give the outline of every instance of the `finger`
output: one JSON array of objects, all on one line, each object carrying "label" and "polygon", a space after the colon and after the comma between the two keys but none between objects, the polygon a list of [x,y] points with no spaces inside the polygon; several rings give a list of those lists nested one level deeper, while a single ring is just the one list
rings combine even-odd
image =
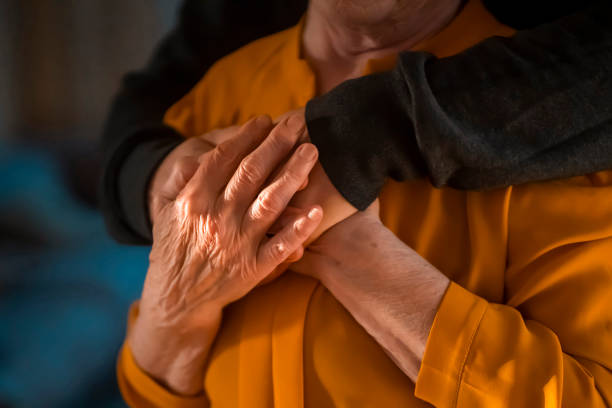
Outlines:
[{"label": "finger", "polygon": [[229,181],[225,190],[223,206],[232,212],[243,214],[261,189],[261,187],[281,161],[285,159],[294,147],[298,138],[305,129],[304,119],[297,116],[292,116],[274,128],[267,138],[251,153],[241,161],[240,165]]},{"label": "finger", "polygon": [[299,261],[302,257],[304,253],[304,249],[303,246],[299,246],[285,261],[287,263],[291,263]]},{"label": "finger", "polygon": [[309,179],[307,176],[306,178],[302,184],[298,189],[298,191],[302,191],[306,189],[308,185],[309,181]]},{"label": "finger", "polygon": [[[295,223],[299,219],[306,213],[304,209],[295,207],[287,207],[274,225],[267,233],[267,237],[272,237],[276,234],[283,230],[285,226]],[[303,246],[301,246],[286,258],[285,263],[290,263],[298,261],[302,257],[304,250]],[[282,220],[279,224],[279,221],[282,217]]]},{"label": "finger", "polygon": [[298,249],[319,224],[322,218],[322,209],[316,206],[309,209],[307,213],[291,224],[286,226],[283,230],[261,245],[258,250],[257,259],[258,270],[264,272],[260,279],[264,277],[287,259],[292,253]]},{"label": "finger", "polygon": [[235,125],[226,128],[220,129],[215,129],[202,135],[198,136],[198,138],[214,147],[222,143],[231,139],[235,135],[239,132],[240,127]]},{"label": "finger", "polygon": [[274,119],[274,123],[279,123],[287,118],[292,115],[298,115],[302,117],[305,117],[305,108],[303,107],[299,108],[292,111],[286,112],[278,116]]},{"label": "finger", "polygon": [[274,223],[267,232],[269,234],[275,234],[281,231],[285,226],[294,221],[300,216],[304,213],[304,210],[305,209],[291,206],[285,207],[285,209]]},{"label": "finger", "polygon": [[[269,184],[269,182],[273,181],[278,177],[281,172],[281,168],[283,168],[286,162],[286,159],[284,162],[280,163],[278,167],[274,170],[266,183],[267,184]],[[310,138],[309,138],[307,129],[305,129],[302,134],[298,139],[297,144],[296,142],[296,147],[304,143],[310,143]],[[303,186],[300,187],[300,191],[306,188],[307,184],[308,184],[308,180],[306,180]]]},{"label": "finger", "polygon": [[246,212],[242,226],[242,230],[257,237],[264,234],[271,226],[285,209],[289,202],[301,186],[316,162],[317,158],[317,151],[313,144],[303,144],[296,151],[287,163],[285,168],[277,180],[262,190]]},{"label": "finger", "polygon": [[149,208],[151,221],[153,225],[155,224],[160,210],[168,203],[176,199],[197,170],[199,165],[196,157],[190,156],[183,156],[176,160],[172,165],[170,175],[164,182],[159,190],[151,194]]},{"label": "finger", "polygon": [[174,200],[179,194],[193,176],[197,170],[199,165],[197,157],[191,156],[183,156],[176,160],[172,165],[172,169],[170,175],[161,188],[159,194],[164,200]]},{"label": "finger", "polygon": [[299,259],[304,255],[304,249],[301,245],[297,250],[292,253],[285,261],[279,265],[268,275],[258,284],[261,285],[265,284],[275,279],[283,273],[291,265],[295,262],[299,261]]},{"label": "finger", "polygon": [[214,149],[206,153],[200,157],[200,167],[189,184],[194,184],[194,188],[199,194],[206,193],[211,197],[217,197],[224,188],[236,170],[241,160],[261,143],[269,133],[272,127],[271,119],[267,116],[258,116],[245,124],[238,130],[232,138],[221,143]]},{"label": "finger", "polygon": [[[283,163],[278,167],[274,171],[269,178],[269,180],[264,183],[265,185],[270,184],[278,179],[283,170],[286,166],[286,161]],[[302,185],[298,188],[298,192],[299,191],[305,190],[308,185],[309,181],[308,176],[304,181]]]}]

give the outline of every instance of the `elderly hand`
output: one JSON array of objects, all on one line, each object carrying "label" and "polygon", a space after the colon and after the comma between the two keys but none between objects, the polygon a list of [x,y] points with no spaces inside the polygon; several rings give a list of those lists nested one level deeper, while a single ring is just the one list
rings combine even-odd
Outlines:
[{"label": "elderly hand", "polygon": [[[213,149],[219,144],[229,139],[237,133],[239,126],[233,126],[227,128],[214,130],[198,137],[189,138],[173,149],[164,159],[158,167],[153,176],[148,188],[149,216],[153,225],[154,225],[158,215],[163,206],[163,203],[168,199],[164,196],[175,197],[178,195],[178,186],[168,186],[168,180],[177,167],[185,168],[179,163],[188,163],[193,161],[203,154]],[[178,185],[184,185],[180,179]]]},{"label": "elderly hand", "polygon": [[382,224],[378,216],[377,202],[365,212],[359,212],[333,227],[307,248],[302,259],[292,266],[292,270],[318,278],[334,296],[352,315],[359,324],[372,336],[403,371],[415,382],[417,377],[430,329],[438,307],[449,283],[449,279],[423,258],[400,240]]},{"label": "elderly hand", "polygon": [[[316,147],[304,143],[291,154],[304,128],[303,120],[293,115],[270,131],[272,124],[268,117],[260,117],[235,130],[234,137],[195,159],[188,157],[177,161],[169,178],[154,199],[158,210],[153,230],[154,241],[150,256],[150,263],[139,306],[139,314],[129,335],[129,341],[134,357],[141,368],[174,391],[183,394],[194,394],[201,391],[203,371],[207,354],[219,326],[223,307],[245,295],[282,262],[310,236],[321,220],[322,212],[318,206],[308,206],[273,236],[268,237],[266,233],[304,182],[317,159]],[[263,185],[276,167],[290,154],[291,156],[273,182]]]},{"label": "elderly hand", "polygon": [[[281,275],[291,264],[297,261],[302,257],[304,248],[314,241],[331,227],[352,215],[357,211],[337,190],[331,182],[320,163],[316,163],[305,183],[300,187],[300,192],[296,194],[285,211],[271,228],[269,232],[274,233],[280,230],[305,208],[316,204],[322,207],[324,216],[318,227],[304,243],[304,245],[291,254],[284,263],[278,266],[275,271],[263,280],[262,284],[270,281]],[[286,113],[275,119],[275,123],[279,123],[294,115],[304,118],[305,110],[301,108]],[[307,132],[304,132],[300,138],[300,142],[305,143],[311,142]]]}]

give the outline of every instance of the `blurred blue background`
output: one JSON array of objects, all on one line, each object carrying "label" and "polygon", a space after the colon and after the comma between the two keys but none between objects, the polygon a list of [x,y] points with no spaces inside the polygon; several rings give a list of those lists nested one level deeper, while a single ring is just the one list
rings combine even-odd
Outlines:
[{"label": "blurred blue background", "polygon": [[148,248],[119,246],[109,238],[96,208],[96,191],[100,162],[97,146],[104,118],[121,76],[127,71],[139,68],[145,63],[154,46],[174,22],[179,0],[0,0],[0,407],[124,407],[116,383],[114,369],[116,355],[124,336],[128,305],[139,296],[147,265]]}]

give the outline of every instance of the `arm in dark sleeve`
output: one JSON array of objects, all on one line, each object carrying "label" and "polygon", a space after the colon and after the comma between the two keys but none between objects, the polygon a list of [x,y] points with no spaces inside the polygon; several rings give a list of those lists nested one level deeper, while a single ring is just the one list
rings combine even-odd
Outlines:
[{"label": "arm in dark sleeve", "polygon": [[338,190],[357,208],[364,209],[376,198],[386,178],[402,180],[428,176],[434,185],[468,189],[486,189],[531,181],[574,176],[612,168],[612,2],[604,1],[568,17],[518,33],[512,38],[491,38],[455,56],[439,59],[425,53],[402,53],[394,71],[347,81],[328,93],[309,102],[305,111],[310,136],[319,149],[322,165]]},{"label": "arm in dark sleeve", "polygon": [[120,242],[134,244],[148,244],[151,240],[151,228],[148,214],[147,191],[149,181],[160,163],[171,150],[183,141],[182,137],[162,122],[165,111],[192,88],[215,61],[243,45],[256,39],[286,28],[296,23],[306,8],[306,0],[291,1],[279,0],[237,0],[233,1],[213,0],[184,0],[177,26],[159,45],[152,58],[143,70],[126,75],[111,107],[102,136],[102,147],[105,158],[101,191],[101,207],[110,234]]}]

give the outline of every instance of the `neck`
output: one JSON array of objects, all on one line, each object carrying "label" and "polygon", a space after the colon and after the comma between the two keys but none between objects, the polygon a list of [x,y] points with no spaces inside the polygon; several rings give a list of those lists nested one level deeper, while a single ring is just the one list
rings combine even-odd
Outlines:
[{"label": "neck", "polygon": [[368,14],[355,18],[354,13],[341,14],[341,7],[322,6],[320,2],[311,0],[303,33],[303,54],[317,75],[317,93],[325,93],[343,81],[362,75],[367,60],[379,58],[409,49],[423,40],[437,33],[452,20],[460,8],[462,0],[413,0],[409,6],[397,7],[384,15],[372,13],[377,18],[368,18]]}]

